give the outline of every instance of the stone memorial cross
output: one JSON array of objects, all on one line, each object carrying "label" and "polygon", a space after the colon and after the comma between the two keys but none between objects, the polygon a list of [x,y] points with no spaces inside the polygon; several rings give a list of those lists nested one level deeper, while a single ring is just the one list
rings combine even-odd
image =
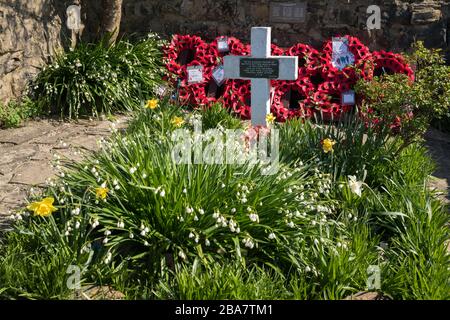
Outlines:
[{"label": "stone memorial cross", "polygon": [[298,76],[298,57],[284,56],[271,56],[271,27],[253,27],[251,30],[251,56],[237,56],[229,55],[224,57],[224,64],[225,78],[230,79],[240,79],[251,80],[251,121],[253,126],[261,125],[267,126],[266,116],[270,113],[270,99],[271,89],[270,80],[297,80]]}]

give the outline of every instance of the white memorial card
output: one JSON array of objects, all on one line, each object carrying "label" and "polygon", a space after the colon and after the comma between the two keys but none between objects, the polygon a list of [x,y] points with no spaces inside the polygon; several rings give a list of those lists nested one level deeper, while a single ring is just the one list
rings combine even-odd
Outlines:
[{"label": "white memorial card", "polygon": [[224,82],[225,80],[224,73],[224,69],[223,65],[219,65],[213,70],[212,75],[213,78],[217,85],[217,86],[221,86]]},{"label": "white memorial card", "polygon": [[352,90],[348,90],[350,91],[343,92],[341,98],[341,104],[344,105],[355,105],[355,92]]},{"label": "white memorial card", "polygon": [[333,37],[332,42],[332,66],[340,70],[341,70],[350,65],[353,65],[355,60],[353,54],[349,51],[348,44],[348,39],[344,37]]},{"label": "white memorial card", "polygon": [[218,39],[217,42],[218,51],[221,52],[227,52],[229,51],[228,38],[229,37],[222,37]]},{"label": "white memorial card", "polygon": [[203,66],[199,65],[195,65],[197,66],[189,66],[187,67],[188,79],[188,84],[192,84],[199,83],[204,81],[203,70]]}]

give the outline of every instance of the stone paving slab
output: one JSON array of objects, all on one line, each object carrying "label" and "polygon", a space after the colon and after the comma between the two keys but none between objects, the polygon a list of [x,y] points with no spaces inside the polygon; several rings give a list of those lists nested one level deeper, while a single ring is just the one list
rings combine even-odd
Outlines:
[{"label": "stone paving slab", "polygon": [[17,145],[23,144],[24,143],[51,130],[52,126],[49,122],[44,121],[44,122],[37,124],[38,123],[33,123],[30,125],[20,128],[8,129],[4,130],[0,130],[0,143],[11,143]]},{"label": "stone paving slab", "polygon": [[20,167],[16,169],[14,175],[9,183],[12,184],[20,184],[24,185],[33,186],[39,185],[41,186],[45,185],[46,179],[52,176],[56,173],[54,169],[49,165],[48,161],[30,161],[22,164]]},{"label": "stone paving slab", "polygon": [[[33,156],[34,156],[38,149],[36,146],[30,145],[24,145],[23,147],[19,148],[12,146],[7,147],[0,150],[0,166],[1,166],[17,161],[18,161],[29,158]],[[1,171],[1,167],[0,168]]]},{"label": "stone paving slab", "polygon": [[112,126],[121,129],[127,127],[128,116],[119,116],[113,121],[84,120],[69,122],[63,122],[50,120],[30,121],[23,127],[14,129],[0,130],[0,225],[4,225],[6,216],[25,205],[27,196],[31,188],[35,189],[44,186],[47,179],[55,176],[56,172],[52,165],[55,155],[59,155],[62,163],[69,161],[81,161],[85,154],[98,150],[98,140],[110,136]]}]

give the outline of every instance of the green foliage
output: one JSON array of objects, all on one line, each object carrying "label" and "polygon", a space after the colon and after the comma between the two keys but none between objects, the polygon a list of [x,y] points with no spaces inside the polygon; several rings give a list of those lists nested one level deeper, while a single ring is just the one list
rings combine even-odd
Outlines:
[{"label": "green foliage", "polygon": [[227,129],[237,129],[242,128],[242,122],[237,118],[231,114],[230,114],[228,110],[223,107],[221,103],[214,103],[209,107],[196,113],[201,115],[202,119],[202,126],[204,130],[210,129],[214,129],[218,127],[223,127]]},{"label": "green foliage", "polygon": [[426,130],[433,119],[439,119],[450,111],[450,67],[446,66],[440,50],[426,49],[421,41],[413,45],[413,52],[409,57],[410,63],[416,66],[415,81],[411,82],[405,75],[399,74],[375,77],[373,81],[366,82],[360,79],[355,88],[356,92],[364,97],[366,104],[362,105],[362,110],[369,118],[378,122],[384,126],[395,126],[394,131],[402,136],[405,146],[417,140]]},{"label": "green foliage", "polygon": [[18,127],[25,120],[32,117],[39,115],[41,112],[37,105],[29,98],[25,98],[21,101],[11,101],[5,105],[0,104],[0,128],[5,128]]},{"label": "green foliage", "polygon": [[[108,284],[125,293],[128,299],[341,299],[352,293],[367,290],[368,266],[379,266],[381,271],[381,293],[397,299],[448,299],[449,272],[445,243],[449,238],[448,227],[449,218],[441,204],[424,185],[433,165],[424,148],[417,143],[401,148],[401,137],[388,137],[390,132],[368,127],[352,118],[332,126],[296,119],[275,127],[280,130],[280,171],[274,175],[261,175],[261,163],[223,164],[178,164],[172,154],[179,137],[174,135],[176,129],[195,146],[206,146],[208,141],[191,140],[189,130],[194,129],[196,120],[203,119],[203,138],[212,138],[207,129],[216,128],[216,134],[239,125],[229,114],[215,108],[188,113],[165,99],[153,110],[142,107],[124,134],[118,133],[95,154],[79,164],[68,164],[63,176],[50,184],[44,194],[54,196],[58,211],[46,218],[22,215],[0,245],[0,296],[4,298],[67,298],[72,292],[64,285],[70,275],[66,273],[69,264],[86,267],[82,275],[82,283]],[[332,152],[325,153],[321,141],[327,138],[335,140]],[[107,188],[105,200],[98,195],[98,188]],[[179,126],[172,120],[181,117],[184,122]],[[354,190],[356,181],[361,190]],[[25,276],[36,269],[34,276]]]},{"label": "green foliage", "polygon": [[43,68],[31,86],[31,94],[44,111],[64,116],[77,118],[81,115],[91,115],[96,116],[100,113],[109,114],[113,112],[133,109],[140,103],[140,99],[153,93],[162,82],[161,77],[163,73],[161,48],[163,43],[156,35],[151,34],[146,38],[133,44],[124,40],[118,41],[115,45],[109,46],[106,38],[95,45],[82,43],[73,50],[56,54],[51,64]]},{"label": "green foliage", "polygon": [[[379,128],[367,127],[359,117],[354,116],[340,121],[333,125],[324,124],[319,121],[314,123],[300,119],[293,119],[280,126],[280,156],[282,162],[290,163],[299,159],[311,159],[319,164],[322,170],[327,173],[332,174],[335,180],[342,176],[353,175],[363,178],[365,172],[366,182],[375,188],[382,184],[386,176],[390,176],[395,169],[395,160],[401,144],[401,139],[397,137],[389,137],[388,128]],[[325,153],[322,146],[323,139],[331,139],[336,142],[333,148],[333,152]]]}]

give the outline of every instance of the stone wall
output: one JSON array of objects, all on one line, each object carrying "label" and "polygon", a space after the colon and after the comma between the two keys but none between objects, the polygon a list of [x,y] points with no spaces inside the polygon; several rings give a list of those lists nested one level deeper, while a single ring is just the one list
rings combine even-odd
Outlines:
[{"label": "stone wall", "polygon": [[[122,24],[122,32],[144,32],[151,30],[168,34],[175,33],[198,33],[208,38],[223,34],[235,35],[243,40],[248,40],[251,26],[272,26],[273,41],[282,46],[289,46],[299,41],[319,46],[326,39],[337,34],[350,34],[358,36],[373,49],[381,49],[402,50],[409,47],[414,38],[425,40],[427,46],[444,48],[448,50],[450,41],[450,0],[409,1],[405,0],[290,0],[163,0],[125,0]],[[274,2],[307,2],[307,11],[304,22],[296,23],[272,23],[270,16],[270,5]],[[382,12],[381,29],[368,33],[366,26],[368,15],[366,11],[369,5],[378,5]]]},{"label": "stone wall", "polygon": [[[61,21],[64,10],[64,1],[44,0],[0,0],[0,103],[6,103],[10,98],[19,96],[22,92],[28,79],[32,78],[43,64],[60,44]],[[58,1],[60,5],[55,5]]]},{"label": "stone wall", "polygon": [[[323,40],[338,34],[350,34],[358,36],[373,49],[385,49],[399,51],[407,49],[414,39],[423,39],[428,47],[442,47],[450,54],[450,0],[428,0],[424,1],[398,0],[282,0],[124,0],[121,32],[125,34],[144,34],[152,30],[168,36],[173,33],[198,33],[208,40],[222,34],[233,35],[245,41],[249,41],[249,31],[252,26],[272,26],[273,41],[282,46],[289,46],[298,42],[305,42],[319,47]],[[0,102],[5,103],[9,98],[20,96],[26,82],[53,53],[54,49],[64,44],[69,35],[65,25],[65,8],[73,2],[69,0],[0,0]],[[304,22],[294,23],[271,23],[269,7],[272,2],[307,2],[307,9]],[[82,38],[91,39],[99,30],[101,8],[99,0],[82,0],[83,8],[83,19],[86,27]],[[382,13],[381,29],[369,33],[366,29],[367,7],[373,4],[380,6]]]}]

